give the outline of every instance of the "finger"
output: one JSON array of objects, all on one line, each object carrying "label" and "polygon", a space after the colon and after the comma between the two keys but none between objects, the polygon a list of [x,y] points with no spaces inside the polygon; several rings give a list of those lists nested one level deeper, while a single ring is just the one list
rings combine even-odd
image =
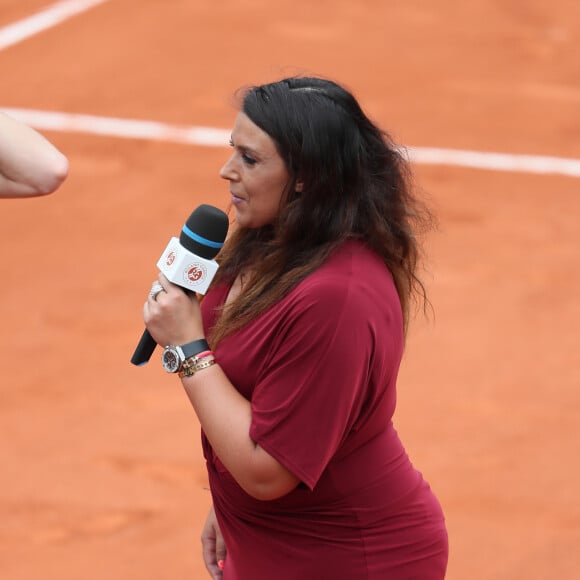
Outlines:
[{"label": "finger", "polygon": [[218,580],[221,578],[222,574],[217,561],[215,547],[215,542],[208,539],[202,542],[203,548],[203,558],[206,568],[211,576],[214,580]]},{"label": "finger", "polygon": [[158,277],[158,281],[162,286],[165,292],[169,294],[183,294],[191,300],[199,301],[195,292],[184,287],[174,283],[167,278],[164,274],[160,273]]},{"label": "finger", "polygon": [[226,548],[225,543],[221,534],[222,533],[218,533],[216,539],[216,543],[215,550],[216,558],[218,562],[218,566],[220,561],[224,561],[226,557]]},{"label": "finger", "polygon": [[159,281],[155,280],[152,284],[151,289],[148,296],[148,300],[156,301],[157,297],[160,293],[165,291],[164,287],[162,285]]},{"label": "finger", "polygon": [[158,276],[158,280],[157,281],[166,293],[171,294],[176,291],[180,293],[187,293],[186,289],[170,281],[164,274],[160,272]]},{"label": "finger", "polygon": [[163,288],[163,289],[167,291],[170,287],[175,285],[164,275],[164,274],[160,272],[157,279],[159,283]]}]

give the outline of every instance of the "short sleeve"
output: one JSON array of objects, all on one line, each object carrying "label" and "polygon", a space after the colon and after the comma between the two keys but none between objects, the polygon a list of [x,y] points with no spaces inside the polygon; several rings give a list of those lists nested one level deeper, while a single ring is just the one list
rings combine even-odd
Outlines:
[{"label": "short sleeve", "polygon": [[293,298],[286,310],[269,359],[260,374],[252,398],[252,422],[249,436],[312,489],[355,422],[364,400],[374,339],[371,321],[361,300],[351,286],[329,278],[312,284],[306,284]]}]

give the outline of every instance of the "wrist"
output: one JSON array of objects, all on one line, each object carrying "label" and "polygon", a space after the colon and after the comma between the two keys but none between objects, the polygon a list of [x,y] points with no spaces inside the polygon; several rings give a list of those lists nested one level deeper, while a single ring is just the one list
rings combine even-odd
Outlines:
[{"label": "wrist", "polygon": [[162,365],[167,372],[176,373],[182,370],[185,361],[199,356],[203,353],[211,352],[208,344],[204,337],[181,345],[175,345],[171,344],[166,346],[162,354]]},{"label": "wrist", "polygon": [[216,363],[213,351],[209,350],[210,351],[205,351],[196,356],[185,359],[180,370],[177,375],[181,378],[190,377],[202,370],[208,368]]}]

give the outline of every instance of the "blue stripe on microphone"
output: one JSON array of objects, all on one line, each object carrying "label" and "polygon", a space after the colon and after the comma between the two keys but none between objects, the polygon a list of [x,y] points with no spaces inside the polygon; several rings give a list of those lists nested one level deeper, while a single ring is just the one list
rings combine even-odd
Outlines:
[{"label": "blue stripe on microphone", "polygon": [[217,242],[212,241],[202,237],[197,234],[188,228],[185,224],[182,229],[183,233],[184,233],[190,238],[196,242],[208,247],[219,249],[223,247],[223,243]]}]

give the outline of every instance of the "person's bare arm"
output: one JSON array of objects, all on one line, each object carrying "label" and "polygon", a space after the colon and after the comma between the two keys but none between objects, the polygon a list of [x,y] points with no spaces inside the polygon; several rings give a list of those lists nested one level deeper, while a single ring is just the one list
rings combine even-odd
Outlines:
[{"label": "person's bare arm", "polygon": [[[294,489],[300,482],[296,476],[249,437],[252,418],[251,404],[234,387],[219,365],[219,363],[182,380],[187,395],[196,413],[204,432],[220,460],[240,486],[252,497],[263,501],[279,498]],[[158,280],[165,290],[154,299],[150,296],[144,307],[144,317],[148,329],[158,345],[183,344],[204,336],[200,307],[196,297],[185,293],[183,289],[171,283],[160,273]]]},{"label": "person's bare arm", "polygon": [[56,190],[67,177],[69,168],[68,159],[51,143],[42,135],[27,125],[16,120],[0,111],[0,197],[29,197],[46,195]]}]

